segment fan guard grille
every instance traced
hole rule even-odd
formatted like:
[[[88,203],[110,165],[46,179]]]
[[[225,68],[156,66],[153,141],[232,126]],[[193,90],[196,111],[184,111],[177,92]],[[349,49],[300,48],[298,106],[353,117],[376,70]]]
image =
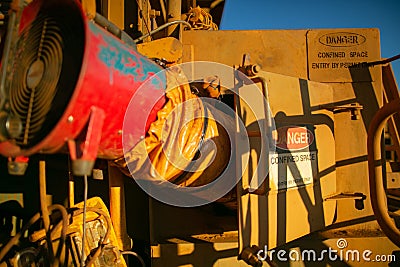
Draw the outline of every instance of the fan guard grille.
[[[52,6],[43,8],[33,22],[21,32],[17,45],[15,63],[12,69],[12,77],[9,89],[10,113],[21,120],[23,127],[22,133],[16,139],[16,144],[24,148],[29,148],[41,141],[57,123],[62,115],[71,97],[78,79],[82,63],[84,44],[83,22],[79,15],[79,11],[70,8]]]

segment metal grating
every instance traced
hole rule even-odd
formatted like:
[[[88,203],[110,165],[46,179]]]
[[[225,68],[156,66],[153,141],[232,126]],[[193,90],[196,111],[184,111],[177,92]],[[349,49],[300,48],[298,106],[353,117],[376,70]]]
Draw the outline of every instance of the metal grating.
[[[49,112],[56,93],[58,80],[60,76],[63,57],[62,51],[63,41],[61,36],[60,29],[55,21],[50,18],[41,16],[34,21],[22,34],[18,42],[17,59],[13,70],[14,74],[10,94],[11,112],[15,115],[20,118],[23,123],[23,130],[21,135],[17,140],[19,145],[28,145],[33,138],[38,135]]]
[[[79,77],[82,62],[84,47],[84,35],[83,22],[79,12],[74,5],[63,6],[45,2],[35,19],[21,33],[18,40],[14,63],[11,73],[11,80],[8,92],[10,113],[22,122],[22,132],[15,140],[16,144],[24,148],[30,148],[45,138],[58,122],[67,106]]]

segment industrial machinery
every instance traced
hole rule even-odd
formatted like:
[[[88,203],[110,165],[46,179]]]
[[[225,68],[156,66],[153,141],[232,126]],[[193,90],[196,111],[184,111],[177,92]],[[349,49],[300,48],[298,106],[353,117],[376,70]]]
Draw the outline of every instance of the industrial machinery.
[[[399,122],[400,99],[390,62],[399,58],[381,59],[378,29],[328,29],[292,30],[220,31],[218,26],[225,1],[127,0],[16,0],[1,2],[1,43],[2,55],[0,79],[0,165],[3,171],[0,183],[0,266],[258,266],[397,266],[399,262],[400,231]]]

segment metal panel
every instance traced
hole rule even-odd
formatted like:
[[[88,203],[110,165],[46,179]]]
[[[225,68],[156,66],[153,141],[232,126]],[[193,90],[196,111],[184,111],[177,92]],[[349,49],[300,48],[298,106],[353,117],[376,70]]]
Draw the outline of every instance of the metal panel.
[[[106,11],[106,17],[121,29],[124,29],[124,0],[105,0],[105,3],[103,3],[103,7],[105,7]]]
[[[306,34],[306,30],[284,30],[286,31],[273,30],[265,31],[253,30],[251,31],[184,31],[182,37],[182,41],[185,47],[182,61],[187,62],[192,60],[199,61],[208,61],[222,63],[231,66],[241,64],[243,54],[248,54],[251,63],[260,65],[263,70],[276,73],[307,79]],[[194,46],[192,55],[189,45]]]
[[[364,36],[366,41],[353,50],[354,47],[345,47],[343,51],[348,53],[343,60],[350,56],[350,52],[360,52],[367,51],[367,53],[352,54],[352,58],[359,57],[361,61],[380,60],[380,54],[379,33],[377,29],[327,29],[323,30],[239,31],[197,32],[183,32],[183,39],[184,48],[183,55],[183,61],[205,60],[218,62],[229,65],[239,65],[243,54],[249,55],[250,62],[259,64],[263,70],[300,78],[325,81],[332,89],[329,101],[325,101],[325,112],[335,124],[323,130],[330,134],[334,131],[334,142],[324,142],[317,137],[318,155],[323,146],[327,150],[334,150],[335,160],[331,168],[326,168],[325,173],[329,173],[331,169],[336,169],[336,193],[354,196],[342,198],[337,203],[335,222],[346,227],[346,231],[374,231],[379,228],[376,222],[355,224],[351,221],[358,218],[367,218],[373,214],[369,201],[363,201],[363,209],[357,209],[355,202],[356,198],[369,195],[367,166],[366,133],[370,122],[374,114],[382,104],[382,75],[379,67],[359,68],[342,68],[338,70],[322,70],[321,75],[312,70],[312,63],[318,62],[318,52],[323,51],[342,51],[341,48],[327,48],[319,51],[322,44],[315,44],[321,36],[331,33],[349,32]],[[245,202],[242,196],[242,215],[247,214],[253,224],[248,223],[244,226],[248,232],[258,228],[259,224],[265,225],[263,232],[255,233],[252,238],[258,242],[256,235],[265,236],[267,228],[275,227],[284,220],[275,213],[256,219],[259,215],[258,206],[276,205],[277,200],[269,200],[250,195]],[[300,93],[292,90],[289,94],[284,81],[271,79],[269,89],[280,88],[276,93],[279,99],[275,103],[272,91],[270,94],[270,104],[272,110],[282,109],[286,114],[281,118],[295,118],[289,122],[293,125],[299,123],[297,114],[303,114],[302,106],[295,104]],[[302,202],[301,197],[293,198],[289,189],[287,195],[282,201],[288,205],[294,206]],[[299,210],[299,216],[293,217],[297,226],[305,224]],[[310,100],[319,95],[318,91],[309,90]],[[282,231],[278,242],[284,242],[288,234]],[[311,114],[315,113],[318,107],[311,106]],[[359,116],[353,116],[352,111],[359,110]],[[319,172],[321,172],[321,161],[318,157]],[[250,236],[244,242],[250,244]],[[257,150],[253,149],[252,153],[256,156]],[[330,199],[339,199],[335,197]]]
[[[379,33],[378,29],[330,29],[328,30],[310,30],[307,34],[309,79],[322,82],[350,82],[371,81],[376,79],[379,75],[380,70],[377,67],[372,69],[371,76],[367,75],[363,75],[365,69],[368,69],[366,62],[370,62],[380,60],[379,39]]]
[[[333,113],[323,109],[324,105],[331,103],[333,99],[333,88],[323,84],[276,74],[262,72],[262,76],[267,80],[269,103],[276,122],[277,128],[288,126],[305,126],[312,131],[314,138],[309,147],[299,151],[288,150],[283,154],[274,154],[274,158],[288,155],[300,159],[290,163],[285,161],[275,164],[273,158],[269,158],[269,164],[265,160],[259,164],[265,168],[270,164],[269,183],[269,191],[263,195],[245,193],[244,189],[248,187],[249,181],[256,169],[254,164],[258,162],[260,151],[260,137],[250,137],[251,148],[250,161],[253,166],[246,169],[239,192],[240,197],[239,206],[239,232],[241,249],[254,245],[271,248],[278,246],[314,231],[319,230],[333,223],[336,205],[336,201],[326,199],[336,193],[335,150]],[[239,96],[250,101],[248,106],[240,105],[237,111],[247,127],[254,125],[254,116],[248,107],[260,109],[262,104],[259,99],[244,96],[249,93],[249,88],[239,88]],[[298,182],[305,179],[306,173],[311,173],[313,180],[305,182]],[[291,186],[285,182],[292,176],[297,183]],[[304,158],[305,155],[313,155],[314,158]],[[238,163],[244,165],[239,155]],[[284,186],[278,185],[283,180]]]

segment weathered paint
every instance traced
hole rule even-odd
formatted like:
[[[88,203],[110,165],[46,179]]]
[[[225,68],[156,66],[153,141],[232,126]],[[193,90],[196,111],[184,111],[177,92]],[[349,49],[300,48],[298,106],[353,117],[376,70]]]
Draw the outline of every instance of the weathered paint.
[[[65,17],[76,13],[71,12],[80,12],[79,16],[82,18],[84,30],[83,58],[81,66],[73,66],[80,69],[79,77],[76,82],[75,88],[63,115],[55,126],[41,142],[31,148],[24,150],[18,147],[12,150],[8,149],[2,149],[5,145],[0,145],[0,153],[7,156],[30,155],[39,152],[51,153],[60,149],[67,140],[75,139],[84,130],[90,116],[91,111],[94,107],[103,110],[105,115],[103,126],[97,130],[101,131],[101,138],[98,149],[98,157],[109,158],[114,158],[123,156],[122,135],[123,122],[126,110],[132,97],[140,90],[141,101],[137,107],[137,116],[130,123],[131,136],[133,143],[137,143],[146,132],[150,125],[156,118],[157,112],[165,103],[164,92],[166,80],[165,75],[157,74],[162,68],[141,55],[135,50],[124,43],[108,32],[87,19],[82,10],[78,1],[60,0],[55,3],[37,0],[34,6],[28,7],[29,13],[23,13],[24,28],[34,21],[34,17],[43,12],[52,13],[53,8],[57,9],[60,4],[65,8]],[[153,107],[150,113],[146,118],[140,111],[148,107]],[[72,34],[69,38],[76,38]],[[145,83],[146,87],[140,88]]]

